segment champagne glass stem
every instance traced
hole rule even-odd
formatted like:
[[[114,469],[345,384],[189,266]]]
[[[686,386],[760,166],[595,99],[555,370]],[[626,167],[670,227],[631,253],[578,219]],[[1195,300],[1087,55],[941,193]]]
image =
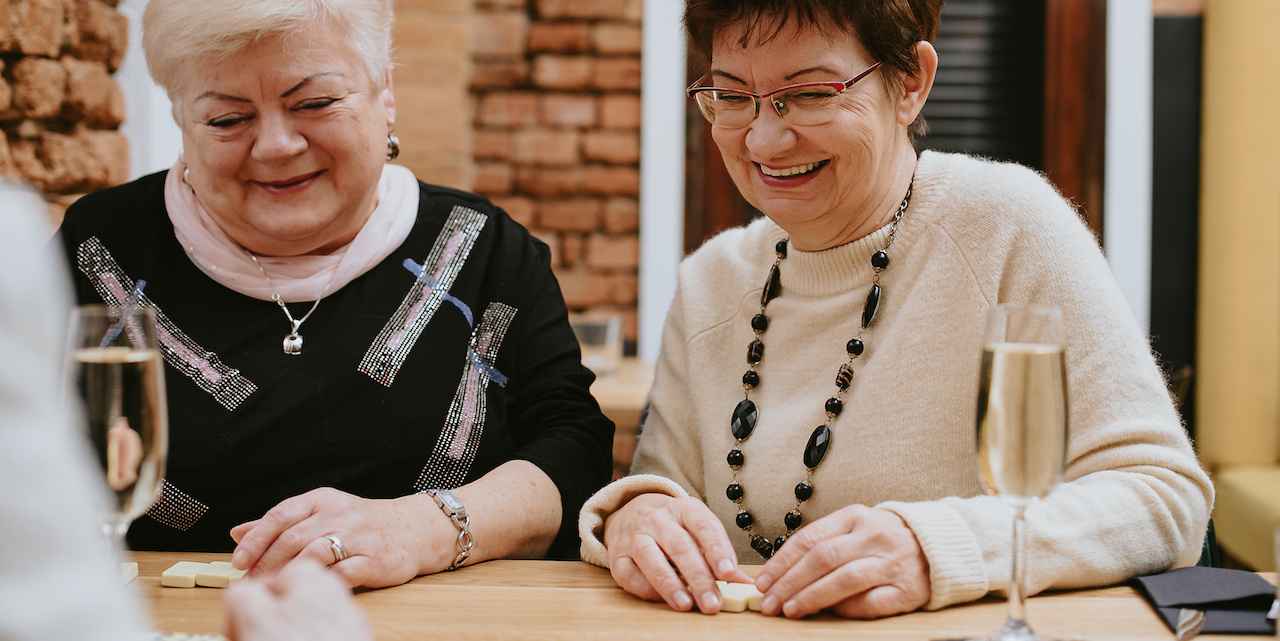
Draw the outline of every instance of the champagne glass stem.
[[[102,524],[102,532],[104,536],[104,541],[108,547],[109,554],[115,557],[122,557],[124,550],[124,542],[126,534],[130,524],[130,519],[123,519],[113,518],[105,520]]]
[[[1025,513],[1027,506],[1023,504],[1016,504],[1014,508],[1013,531],[1013,546],[1011,579],[1008,591],[1008,618],[1001,633],[1001,638],[1017,638],[1031,635],[1026,616],[1025,576],[1026,568],[1025,541]]]

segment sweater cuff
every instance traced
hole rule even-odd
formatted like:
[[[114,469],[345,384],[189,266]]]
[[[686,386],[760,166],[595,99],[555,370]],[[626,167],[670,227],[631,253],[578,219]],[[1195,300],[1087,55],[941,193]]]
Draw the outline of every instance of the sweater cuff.
[[[638,495],[650,493],[664,494],[677,498],[685,498],[689,494],[677,483],[664,477],[656,475],[642,474],[622,478],[609,484],[594,494],[584,505],[580,513],[578,527],[581,540],[581,556],[582,560],[604,568],[609,568],[609,555],[603,543],[603,529],[606,518]]]
[[[986,595],[990,590],[981,547],[961,516],[950,507],[940,501],[925,502],[887,502],[875,506],[896,514],[903,519],[915,535],[929,564],[931,587],[931,597],[926,609],[933,610],[978,599]]]

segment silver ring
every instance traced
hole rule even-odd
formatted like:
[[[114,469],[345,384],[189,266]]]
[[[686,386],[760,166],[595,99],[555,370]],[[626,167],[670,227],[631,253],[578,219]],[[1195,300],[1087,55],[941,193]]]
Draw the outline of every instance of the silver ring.
[[[330,547],[334,558],[333,564],[338,563],[348,558],[348,553],[340,540],[337,536],[330,534],[332,535],[326,535],[322,538],[328,539],[330,543]]]

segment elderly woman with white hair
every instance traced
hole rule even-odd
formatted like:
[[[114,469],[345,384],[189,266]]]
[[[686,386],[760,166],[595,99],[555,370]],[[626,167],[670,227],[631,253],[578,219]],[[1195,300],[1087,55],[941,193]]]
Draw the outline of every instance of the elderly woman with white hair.
[[[137,549],[220,551],[234,548],[233,563],[254,573],[273,570],[299,557],[327,563],[351,585],[383,586],[490,558],[576,555],[575,516],[584,500],[609,478],[612,427],[588,392],[593,375],[583,367],[546,247],[482,196],[420,183],[405,167],[387,164],[398,152],[390,55],[390,0],[151,0],[143,17],[144,47],[153,77],[170,95],[185,147],[172,169],[84,197],[68,210],[60,238],[76,269],[78,302],[119,304],[132,295],[156,312],[166,367],[171,430],[169,466],[158,501],[129,531],[128,544]]]

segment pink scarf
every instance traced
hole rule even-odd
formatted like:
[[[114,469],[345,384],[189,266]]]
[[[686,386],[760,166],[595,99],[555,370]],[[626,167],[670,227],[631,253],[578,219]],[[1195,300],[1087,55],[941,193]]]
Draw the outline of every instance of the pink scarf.
[[[327,255],[307,255],[291,257],[257,257],[284,302],[299,302],[317,300],[340,289],[377,265],[403,243],[414,225],[419,205],[419,185],[412,171],[402,166],[389,164],[384,166],[378,187],[378,204],[368,220],[350,243]],[[185,165],[180,158],[167,175],[164,190],[165,204],[177,238],[191,260],[203,273],[229,289],[260,300],[272,300],[272,289],[245,249],[222,230],[204,208],[189,185],[182,180]]]

